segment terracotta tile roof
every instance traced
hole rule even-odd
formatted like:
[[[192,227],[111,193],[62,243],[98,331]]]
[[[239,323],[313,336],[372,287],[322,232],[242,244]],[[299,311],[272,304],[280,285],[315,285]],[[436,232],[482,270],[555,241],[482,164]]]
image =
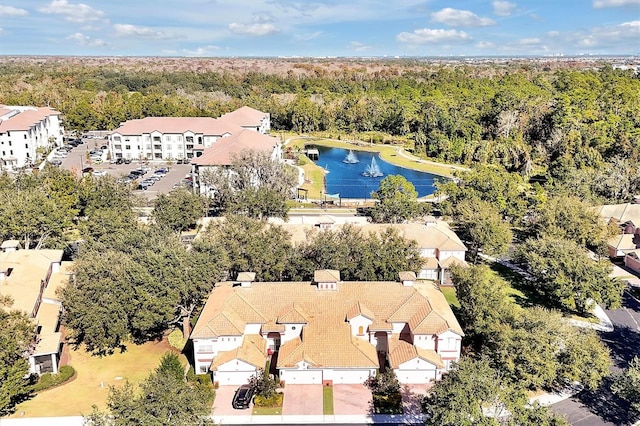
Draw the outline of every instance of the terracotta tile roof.
[[[435,365],[440,368],[444,368],[444,365],[440,356],[435,351],[422,349],[414,346],[407,342],[396,339],[389,339],[389,362],[391,367],[395,369],[399,368],[400,364],[407,362],[416,358],[420,358]]]
[[[360,315],[364,316],[372,321],[375,320],[375,316],[373,312],[362,303],[358,302],[352,306],[347,312],[346,319],[350,320]]]
[[[217,313],[216,315],[204,324],[201,330],[199,330],[199,337],[209,337],[232,336],[238,336],[243,334],[245,325],[240,317],[233,311],[229,310]]]
[[[314,272],[314,282],[321,282],[325,283],[332,282],[340,282],[340,271],[335,270],[324,269],[326,270],[318,270]]]
[[[246,323],[263,324],[267,322],[266,318],[241,296],[237,293],[234,293],[228,300],[226,305],[235,313]],[[234,323],[239,326],[240,322]]]
[[[285,330],[285,325],[283,324],[278,324],[272,320],[271,320],[264,324],[262,326],[262,332],[266,333],[273,332],[284,332]]]
[[[210,147],[205,149],[202,155],[193,159],[190,163],[201,166],[216,166],[231,165],[234,156],[239,154],[244,151],[251,150],[266,152],[271,153],[275,147],[280,141],[276,138],[269,136],[251,130],[243,129],[227,137],[219,139]]]
[[[415,281],[417,277],[416,276],[415,272],[411,271],[402,271],[400,272],[399,273],[399,277],[400,281]]]
[[[414,288],[429,301],[431,308],[441,317],[446,321],[451,331],[463,337],[464,333],[449,304],[439,288],[433,283],[426,281],[419,281],[414,284]]]
[[[255,280],[256,274],[255,272],[239,272],[237,277],[236,280],[240,282],[252,282]]]
[[[466,261],[462,260],[459,259],[453,256],[449,256],[444,259],[445,260],[439,259],[439,263],[441,267],[447,269],[454,265],[465,267],[469,266],[468,265]]]
[[[229,351],[220,352],[216,358],[212,362],[210,368],[212,371],[216,371],[219,366],[227,362],[235,360],[239,360],[256,367],[257,368],[264,368],[266,363],[266,340],[258,335],[245,335],[243,338],[242,345],[233,350]]]
[[[352,335],[349,323],[345,321],[346,314],[359,302],[377,318],[372,326],[384,330],[391,330],[391,320],[408,323],[422,307],[423,311],[436,305],[441,309],[450,311],[448,317],[437,310],[437,315],[427,316],[416,322],[420,327],[427,327],[430,320],[438,320],[434,327],[441,327],[443,319],[447,324],[447,329],[462,331],[441,292],[433,293],[434,301],[429,300],[413,286],[403,286],[398,282],[339,282],[336,291],[320,291],[313,282],[256,282],[250,287],[233,286],[233,282],[218,283],[210,296],[191,335],[192,339],[214,337],[224,334],[215,327],[229,327],[231,320],[221,321],[221,314],[228,312],[239,315],[228,303],[236,294],[269,321],[263,326],[262,333],[272,329],[280,315],[297,313],[304,316],[308,323],[302,327],[301,337],[283,343],[279,351],[278,367],[292,367],[302,360],[316,366],[341,367],[378,367],[377,349],[367,341]],[[239,318],[243,325],[250,322],[243,318]]]
[[[439,265],[437,258],[433,257],[429,258],[423,258],[422,269],[430,269],[434,270],[438,269]]]
[[[111,133],[117,133],[126,136],[133,136],[158,132],[165,134],[183,134],[187,132],[191,132],[195,134],[201,134],[204,136],[221,136],[229,134],[233,131],[240,131],[239,127],[235,127],[211,117],[146,117],[146,118],[130,120],[123,123]]]
[[[388,228],[394,228],[398,231],[400,235],[407,239],[416,241],[418,248],[425,249],[435,249],[451,251],[466,251],[467,249],[457,235],[448,225],[445,221],[440,220],[429,226],[425,226],[423,223],[385,224],[374,224],[370,223],[362,224],[350,224],[361,231],[365,236],[371,233],[380,234]],[[318,232],[318,228],[312,224],[286,223],[280,225],[291,234],[293,243],[298,244],[307,241],[307,234],[310,232]],[[335,230],[345,225],[341,223],[336,223],[331,227]]]
[[[308,323],[308,315],[298,306],[292,305],[285,307],[277,317],[277,323],[282,324],[304,324]]]
[[[430,335],[439,334],[449,329],[449,326],[446,320],[440,316],[437,312],[432,311],[430,307],[423,306],[418,312],[416,312],[409,322],[409,327],[414,335]]]
[[[422,297],[419,293],[415,292],[403,303],[397,306],[396,310],[387,318],[387,321],[391,323],[408,323],[416,312],[424,306],[430,309],[429,301]]]
[[[27,131],[50,116],[55,115],[60,115],[60,113],[50,108],[44,107],[43,108],[29,109],[22,111],[6,120],[0,121],[0,134],[9,131]]]
[[[242,107],[229,113],[225,114],[220,117],[220,120],[226,123],[231,123],[239,126],[248,127],[259,127],[263,119],[268,116],[268,114],[247,106]]]
[[[380,319],[374,319],[372,323],[369,327],[369,330],[374,331],[391,331],[393,330],[393,326],[389,323],[384,320]]]

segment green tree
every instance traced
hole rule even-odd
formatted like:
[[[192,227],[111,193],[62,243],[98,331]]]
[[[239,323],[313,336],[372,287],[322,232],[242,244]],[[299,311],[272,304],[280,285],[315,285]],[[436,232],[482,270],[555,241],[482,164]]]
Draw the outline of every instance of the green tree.
[[[32,350],[35,339],[35,331],[33,323],[25,314],[17,311],[5,311],[4,307],[10,307],[12,301],[4,297],[0,302],[0,417],[9,414],[13,411],[15,405],[30,394],[31,388],[28,377],[29,371],[29,366],[24,354]]]
[[[280,226],[270,225],[265,221],[239,215],[230,215],[219,221],[215,221],[210,224],[202,240],[201,247],[225,253],[225,257],[228,261],[228,273],[230,277],[235,278],[239,272],[248,271],[256,273],[256,281],[278,281],[283,279],[290,259],[292,248],[288,232]]]
[[[258,369],[249,379],[249,384],[252,388],[256,395],[260,396],[266,399],[272,398],[276,391],[276,383],[267,370],[262,369]]]
[[[530,234],[535,237],[540,237],[544,236],[574,240],[581,245],[591,247],[596,247],[605,243],[608,234],[607,228],[593,208],[576,197],[565,195],[558,195],[549,198],[546,202],[538,206],[531,216],[530,223]]]
[[[481,200],[464,200],[456,206],[455,220],[458,232],[463,240],[468,243],[474,263],[477,259],[479,250],[491,255],[498,255],[504,253],[513,239],[513,235],[510,227],[508,223],[504,221],[498,209],[489,202]]]
[[[482,344],[490,335],[496,331],[496,327],[503,323],[512,321],[518,308],[508,296],[509,285],[486,265],[479,265],[468,268],[455,266],[451,268],[452,280],[456,290],[457,297],[460,302],[460,309],[457,315],[461,322],[468,338],[474,341],[476,345]]]
[[[180,370],[176,364],[177,356],[163,356],[160,366],[141,383],[138,391],[128,382],[120,388],[111,387],[107,403],[107,412],[100,412],[95,405],[92,414],[85,418],[85,424],[93,426],[155,425],[208,425],[213,423],[210,418],[212,401],[214,394],[211,388],[196,382],[190,382],[185,379],[184,369]]]
[[[213,206],[228,213],[246,215],[250,217],[259,219],[265,217],[286,217],[287,208],[285,202],[291,198],[292,191],[297,182],[297,170],[272,159],[269,153],[250,150],[246,150],[232,156],[230,167],[219,167],[212,170],[203,170],[201,174],[201,180],[210,190]]]
[[[417,202],[417,193],[412,183],[406,180],[405,176],[399,175],[389,175],[382,180],[377,191],[372,192],[372,197],[379,200],[372,210],[371,215],[374,222],[383,223],[400,223],[420,216],[426,213],[425,207],[421,204]]]
[[[614,307],[619,306],[623,288],[623,284],[620,280],[609,277],[610,265],[607,261],[595,261],[589,258],[585,250],[575,242],[557,238],[528,239],[516,252],[515,259],[527,267],[530,273],[529,283],[534,291],[553,306],[563,310],[585,314],[590,312],[592,301]]]
[[[172,190],[169,194],[160,194],[155,201],[153,216],[155,223],[160,226],[164,226],[174,231],[183,231],[195,226],[197,219],[203,216],[205,207],[207,203],[206,199],[185,189]]]
[[[559,313],[539,308],[527,308],[520,311],[509,323],[505,323],[498,327],[492,335],[487,338],[482,352],[490,358],[493,366],[504,373],[510,380],[524,388],[533,390],[561,386],[566,383],[579,382],[588,388],[595,389],[609,373],[611,363],[608,350],[593,331],[580,329],[565,323]]]
[[[500,425],[499,419],[507,410],[511,410],[526,403],[526,397],[524,393],[508,382],[500,372],[491,368],[487,360],[476,360],[469,358],[464,358],[439,380],[436,382],[428,395],[423,399],[423,408],[428,416],[427,425],[449,426]],[[485,409],[493,412],[494,416],[490,417],[485,414]]]
[[[632,409],[637,412],[640,412],[640,358],[636,355],[624,371],[615,377],[612,387],[613,392],[629,402]]]

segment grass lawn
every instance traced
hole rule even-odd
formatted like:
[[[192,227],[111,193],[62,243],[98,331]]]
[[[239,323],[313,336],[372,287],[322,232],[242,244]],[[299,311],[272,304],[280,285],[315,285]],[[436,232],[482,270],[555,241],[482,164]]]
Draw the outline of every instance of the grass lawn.
[[[445,298],[449,304],[449,305],[454,306],[459,308],[460,304],[458,300],[456,295],[456,291],[454,287],[441,287],[441,291],[445,297]]]
[[[255,415],[281,415],[282,413],[282,407],[258,407],[254,406],[253,409],[252,414]]]
[[[128,344],[126,352],[103,357],[90,356],[84,349],[69,350],[70,360],[69,364],[76,370],[76,378],[58,387],[44,391],[36,395],[31,399],[18,405],[16,411],[11,417],[75,416],[91,414],[92,405],[97,405],[101,410],[105,408],[110,386],[119,386],[128,381],[136,385],[147,377],[149,373],[157,367],[163,354],[171,349],[166,341],[148,343],[141,345]],[[183,356],[182,361],[186,365],[186,360]]]
[[[309,160],[303,154],[299,155],[301,159],[300,163],[305,175],[305,181],[301,188],[308,190],[307,195],[308,199],[322,199],[322,194],[324,191],[324,170]]]
[[[333,398],[333,390],[332,386],[323,386],[323,415],[334,415]]]

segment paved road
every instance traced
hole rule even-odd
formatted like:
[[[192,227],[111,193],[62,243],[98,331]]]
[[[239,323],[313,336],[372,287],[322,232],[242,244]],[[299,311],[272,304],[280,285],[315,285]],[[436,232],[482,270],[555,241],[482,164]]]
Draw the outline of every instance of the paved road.
[[[550,406],[554,412],[565,415],[572,425],[577,426],[626,425],[630,425],[640,420],[640,418],[632,418],[626,403],[615,397],[610,390],[611,380],[607,379],[603,385],[596,391],[584,391],[574,397]],[[617,372],[626,367],[629,361],[635,356],[640,356],[640,303],[625,292],[623,298],[623,308],[605,311],[613,323],[615,328],[613,332],[601,333],[601,337],[610,349],[614,364],[612,371]]]

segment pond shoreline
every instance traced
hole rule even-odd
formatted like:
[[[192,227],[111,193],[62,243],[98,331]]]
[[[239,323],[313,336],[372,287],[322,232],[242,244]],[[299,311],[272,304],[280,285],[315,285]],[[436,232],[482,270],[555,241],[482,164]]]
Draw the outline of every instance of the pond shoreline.
[[[405,152],[402,147],[383,144],[369,144],[364,142],[352,141],[348,142],[336,139],[320,138],[301,136],[288,138],[284,146],[291,144],[302,148],[307,145],[311,144],[326,147],[335,148],[350,149],[356,151],[378,152],[384,161],[393,165],[407,169],[421,172],[425,172],[442,177],[449,178],[453,178],[453,172],[457,170],[465,171],[470,169],[462,166],[439,163],[428,160],[421,159]]]

